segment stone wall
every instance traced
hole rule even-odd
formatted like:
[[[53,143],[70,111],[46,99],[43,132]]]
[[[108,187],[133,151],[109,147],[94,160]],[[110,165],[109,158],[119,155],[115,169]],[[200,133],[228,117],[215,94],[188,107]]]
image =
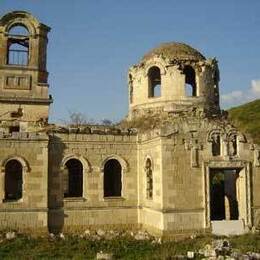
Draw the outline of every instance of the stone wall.
[[[5,138],[2,136],[0,140],[1,149],[0,154],[1,171],[0,186],[0,223],[1,229],[10,228],[14,228],[19,230],[34,229],[37,233],[37,229],[47,232],[48,210],[48,136],[44,134],[38,135],[32,134],[30,137],[29,133],[27,137],[23,135],[17,136],[18,135]],[[16,160],[22,165],[23,185],[23,194],[21,199],[9,201],[5,199],[5,165],[11,160]]]
[[[74,134],[55,134],[50,138],[49,165],[49,204],[50,210],[62,209],[64,212],[64,218],[60,223],[66,228],[77,225],[84,226],[90,226],[101,225],[105,223],[110,225],[119,224],[137,224],[137,151],[136,136],[122,135]],[[63,172],[66,161],[73,158],[82,162],[83,168],[83,198],[63,198]],[[104,163],[110,159],[114,159],[118,160],[122,168],[122,195],[118,197],[105,198],[103,185]]]

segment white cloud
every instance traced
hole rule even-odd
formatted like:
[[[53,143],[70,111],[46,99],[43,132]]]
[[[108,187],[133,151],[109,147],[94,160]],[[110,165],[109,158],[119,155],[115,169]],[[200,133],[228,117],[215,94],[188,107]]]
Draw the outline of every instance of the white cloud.
[[[252,80],[251,85],[251,89],[253,93],[260,94],[260,80]]]
[[[221,95],[221,102],[224,107],[230,107],[236,105],[238,105],[244,103],[260,98],[260,80],[253,80],[251,81],[251,85],[246,91],[236,90],[226,94]]]

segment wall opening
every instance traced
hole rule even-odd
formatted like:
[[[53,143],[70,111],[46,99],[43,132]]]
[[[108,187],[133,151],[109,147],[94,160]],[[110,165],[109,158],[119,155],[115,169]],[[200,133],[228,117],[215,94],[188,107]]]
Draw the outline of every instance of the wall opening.
[[[117,196],[115,197],[121,196],[122,184],[122,168],[120,163],[115,159],[110,159],[105,163],[104,170],[104,197],[108,197]]]
[[[16,25],[11,28],[8,33],[8,40],[7,47],[8,45],[7,58],[7,64],[12,65],[18,65],[27,66],[29,62],[29,33],[26,27],[21,25]]]
[[[5,200],[8,201],[14,200],[18,200],[22,198],[23,186],[23,168],[20,162],[16,160],[11,160],[6,163],[5,168]]]
[[[229,151],[228,151],[230,156],[236,156],[237,154],[237,135],[235,134],[233,134],[229,136],[229,148],[228,146]]]
[[[19,25],[15,25],[10,28],[8,32],[9,35],[16,36],[27,36],[28,38],[29,34],[29,33],[26,27],[23,25],[17,24]]]
[[[9,129],[9,133],[18,132],[20,132],[20,127],[18,126],[10,126]]]
[[[190,96],[193,97],[197,96],[196,76],[195,71],[191,66],[185,66],[183,72],[185,76],[185,92],[186,96]]]
[[[221,148],[220,135],[218,133],[214,133],[212,137],[212,155],[215,156],[220,156],[221,154]]]
[[[212,221],[217,220],[239,220],[239,209],[238,198],[237,193],[238,195],[238,189],[237,180],[239,176],[240,169],[233,169],[212,168],[210,171],[210,218]]]
[[[146,198],[148,199],[152,199],[153,197],[153,177],[152,164],[150,159],[148,159],[147,158],[145,167],[146,175]]]
[[[65,165],[65,169],[63,178],[64,190],[64,197],[82,197],[83,195],[83,168],[82,164],[79,160],[75,159],[71,159],[67,161]]]
[[[148,90],[148,97],[160,97],[161,95],[161,73],[159,68],[155,66],[154,66],[150,68],[148,72],[148,85],[149,83]]]

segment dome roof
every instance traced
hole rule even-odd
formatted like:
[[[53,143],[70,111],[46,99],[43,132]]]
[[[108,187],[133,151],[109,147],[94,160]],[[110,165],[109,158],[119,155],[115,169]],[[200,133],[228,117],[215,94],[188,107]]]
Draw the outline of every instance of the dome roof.
[[[205,58],[200,52],[188,45],[183,43],[171,42],[167,43],[163,43],[161,44],[157,47],[153,49],[143,56],[142,61],[145,61],[151,58],[156,55],[162,55],[162,56],[171,60],[205,60]]]

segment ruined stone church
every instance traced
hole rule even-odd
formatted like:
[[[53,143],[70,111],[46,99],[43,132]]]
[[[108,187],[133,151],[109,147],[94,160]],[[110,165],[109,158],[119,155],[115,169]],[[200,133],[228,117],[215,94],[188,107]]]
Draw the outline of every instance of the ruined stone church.
[[[49,107],[53,101],[49,94],[48,75],[46,64],[49,27],[41,23],[29,13],[22,11],[6,13],[0,20],[0,210],[0,229],[9,229],[58,232],[100,228],[109,229],[143,229],[155,234],[169,236],[182,233],[211,232],[219,227],[235,232],[242,233],[260,227],[260,196],[258,192],[260,185],[260,147],[252,142],[251,137],[242,133],[230,123],[225,112],[221,111],[219,105],[219,71],[216,59],[207,59],[198,51],[186,44],[173,42],[162,44],[150,51],[135,65],[129,69],[128,77],[129,111],[126,119],[116,126],[96,125],[62,126],[48,124]]]

